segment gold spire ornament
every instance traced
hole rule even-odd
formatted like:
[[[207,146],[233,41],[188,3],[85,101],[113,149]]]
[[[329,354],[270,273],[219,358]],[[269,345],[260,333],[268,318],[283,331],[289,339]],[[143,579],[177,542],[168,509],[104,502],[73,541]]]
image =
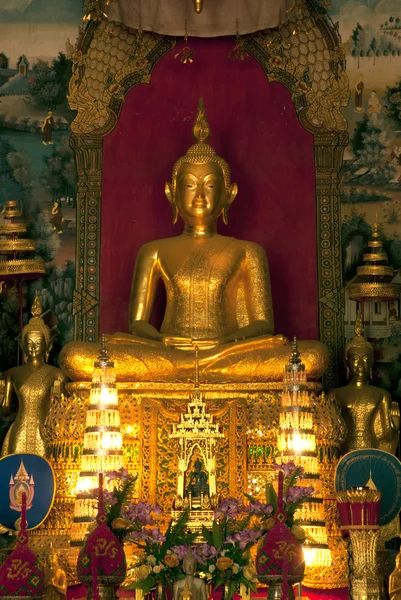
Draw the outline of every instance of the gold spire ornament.
[[[357,267],[357,274],[348,285],[349,296],[351,300],[362,302],[387,302],[393,300],[399,299],[399,285],[393,283],[394,275],[394,268],[388,265],[388,256],[383,247],[383,243],[380,239],[379,228],[378,215],[376,215],[373,231],[372,238],[368,243],[368,247],[369,251],[363,255],[363,264]]]
[[[39,296],[38,290],[36,290],[35,297],[31,308],[31,312],[32,316],[27,325],[25,325],[22,331],[22,339],[31,332],[39,333],[43,334],[47,345],[49,345],[51,338],[51,333],[50,328],[46,325],[41,316],[43,312]]]

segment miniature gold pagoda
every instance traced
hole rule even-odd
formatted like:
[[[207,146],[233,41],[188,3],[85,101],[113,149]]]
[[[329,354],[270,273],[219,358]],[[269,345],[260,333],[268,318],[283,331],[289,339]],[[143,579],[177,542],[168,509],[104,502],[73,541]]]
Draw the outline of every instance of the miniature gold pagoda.
[[[217,505],[216,468],[216,446],[219,439],[223,438],[224,434],[220,432],[218,424],[214,423],[212,415],[208,413],[203,394],[200,389],[199,380],[199,373],[198,350],[196,346],[195,359],[195,377],[194,388],[187,406],[187,413],[181,415],[181,422],[173,425],[173,430],[168,439],[178,440],[178,471],[177,492],[173,507],[173,514],[183,508],[190,507],[190,521],[194,529],[212,520],[212,508]],[[193,469],[190,473],[191,465]]]

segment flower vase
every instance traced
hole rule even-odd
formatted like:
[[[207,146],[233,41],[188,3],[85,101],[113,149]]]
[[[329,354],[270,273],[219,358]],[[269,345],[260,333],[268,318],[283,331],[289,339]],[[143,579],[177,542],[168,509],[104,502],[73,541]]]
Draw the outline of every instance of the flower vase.
[[[229,585],[226,583],[225,582],[222,586],[222,593],[221,600],[228,600],[229,596]]]

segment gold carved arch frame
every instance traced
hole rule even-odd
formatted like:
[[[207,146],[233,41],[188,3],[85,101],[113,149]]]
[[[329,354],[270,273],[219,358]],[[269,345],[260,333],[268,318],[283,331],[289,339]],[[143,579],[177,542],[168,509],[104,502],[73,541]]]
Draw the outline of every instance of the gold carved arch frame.
[[[347,124],[341,112],[341,107],[347,105],[349,98],[348,80],[345,72],[344,54],[340,47],[337,30],[325,13],[309,0],[280,28],[242,37],[243,49],[257,60],[265,72],[268,80],[282,83],[290,91],[301,125],[314,136],[317,216],[317,249],[320,340],[329,347],[331,358],[324,385],[329,388],[340,384],[343,350],[343,299],[340,230],[340,206],[339,175],[344,150],[348,141]],[[135,32],[118,23],[99,20],[89,24],[75,47],[70,46],[69,54],[73,62],[73,73],[70,83],[69,102],[72,109],[78,111],[72,126],[71,144],[76,154],[78,177],[77,218],[77,272],[73,306],[75,339],[96,342],[99,335],[99,291],[100,260],[102,153],[103,139],[115,126],[126,94],[133,86],[149,82],[154,65],[180,40],[172,37]]]

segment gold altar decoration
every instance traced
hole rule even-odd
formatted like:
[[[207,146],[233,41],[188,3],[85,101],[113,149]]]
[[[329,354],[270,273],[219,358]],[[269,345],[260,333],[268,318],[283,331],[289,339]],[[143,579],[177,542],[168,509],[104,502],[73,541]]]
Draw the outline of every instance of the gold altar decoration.
[[[181,509],[188,506],[190,510],[188,521],[188,526],[191,531],[201,531],[203,526],[210,527],[213,522],[213,509],[218,503],[216,479],[216,455],[218,451],[218,441],[224,437],[218,424],[213,422],[213,417],[207,410],[204,395],[200,389],[199,373],[198,350],[196,347],[195,374],[194,388],[189,400],[186,414],[181,414],[181,423],[171,425],[173,429],[168,439],[178,441],[178,459],[177,492],[173,505],[172,517],[178,518]],[[204,487],[208,488],[208,494],[201,489],[198,499],[192,496],[188,474],[192,458],[197,452],[198,456],[193,464],[203,462],[207,476]]]
[[[115,375],[114,364],[110,359],[106,349],[104,336],[102,336],[101,350],[98,358],[94,365],[92,383],[89,395],[89,402],[86,414],[86,421],[81,460],[81,469],[76,489],[76,499],[71,534],[71,547],[76,548],[80,547],[88,530],[88,525],[96,518],[97,502],[87,494],[98,486],[99,474],[118,470],[125,465],[122,447],[122,436],[120,426],[120,418],[118,404],[118,393],[115,382]]]
[[[327,567],[331,565],[331,553],[329,549],[325,523],[326,519],[321,491],[316,445],[316,430],[309,392],[306,388],[306,376],[305,367],[301,360],[296,337],[289,362],[286,366],[284,374],[284,388],[281,398],[281,404],[277,450],[277,463],[284,463],[290,461],[304,469],[301,484],[315,488],[314,495],[306,500],[295,514],[295,521],[301,525],[305,532],[306,538],[303,544],[303,549],[306,567]]]
[[[380,581],[378,569],[378,548],[380,533],[378,522],[378,510],[374,511],[376,515],[372,518],[373,512],[371,507],[380,502],[381,494],[379,490],[364,486],[336,493],[337,501],[348,505],[349,523],[342,523],[342,529],[349,532],[353,559],[353,568],[351,578],[352,594],[353,598],[363,598],[367,600],[380,600]]]
[[[329,388],[339,383],[337,358],[342,352],[343,330],[341,277],[339,227],[339,202],[338,175],[342,162],[342,153],[347,143],[346,122],[339,108],[347,104],[349,96],[348,82],[344,70],[344,57],[340,48],[338,33],[334,26],[312,2],[306,2],[292,13],[288,23],[274,31],[268,30],[244,37],[244,49],[258,61],[271,81],[279,81],[290,90],[301,124],[314,135],[316,180],[317,218],[318,282],[320,301],[320,324],[321,340],[325,342],[331,353],[330,365],[325,377]],[[77,271],[76,289],[74,293],[74,329],[76,339],[93,342],[98,339],[99,293],[99,257],[101,206],[102,138],[114,128],[125,96],[133,86],[150,81],[152,69],[158,60],[175,46],[176,38],[143,32],[140,45],[136,43],[136,32],[114,22],[100,21],[89,25],[82,34],[76,47],[68,45],[68,55],[73,61],[73,75],[70,82],[69,102],[71,107],[77,114],[72,124],[73,133],[72,142],[78,165],[77,261],[85,267]],[[308,77],[304,74],[308,64]]]
[[[364,302],[386,302],[399,299],[400,291],[400,285],[393,282],[395,274],[394,268],[388,265],[388,256],[383,247],[383,243],[380,238],[378,219],[376,215],[376,220],[374,224],[372,238],[368,243],[368,247],[369,251],[363,255],[363,264],[357,268],[357,273],[348,285],[349,295],[350,299],[362,303],[362,309]]]

